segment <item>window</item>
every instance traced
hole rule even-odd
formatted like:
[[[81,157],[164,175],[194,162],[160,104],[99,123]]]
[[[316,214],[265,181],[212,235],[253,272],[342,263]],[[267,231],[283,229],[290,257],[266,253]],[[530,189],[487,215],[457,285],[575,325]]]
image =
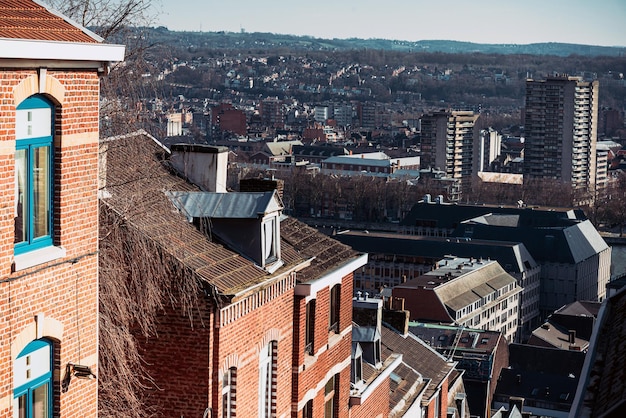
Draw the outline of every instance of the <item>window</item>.
[[[278,235],[277,228],[277,217],[273,217],[263,222],[264,242],[264,252],[263,256],[265,264],[275,262],[279,257],[279,244],[277,239]]]
[[[315,351],[314,343],[315,327],[315,309],[316,303],[313,298],[306,306],[306,318],[305,341],[305,353],[313,355]]]
[[[14,364],[14,416],[21,418],[47,418],[52,417],[52,345],[44,340],[36,340],[27,345],[17,357]]]
[[[335,333],[339,333],[339,326],[340,294],[340,290],[341,286],[338,284],[331,288],[330,295],[330,306],[329,327],[329,331],[334,331]]]
[[[15,203],[15,219],[14,250],[17,254],[52,245],[52,222],[53,158],[52,137],[53,105],[47,100],[40,96],[34,96],[25,100],[17,107],[16,118],[15,188],[16,192]]]
[[[236,388],[237,370],[235,367],[231,367],[223,376],[222,395],[222,418],[232,418],[236,417]]]
[[[302,416],[302,418],[313,418],[313,400],[308,400],[303,409]]]
[[[276,411],[276,391],[277,369],[277,341],[271,341],[268,345],[264,347],[260,354],[259,379],[259,417],[264,418],[268,418],[275,417]]]
[[[336,387],[337,381],[336,375],[330,378],[325,385],[325,395],[324,418],[336,418],[335,409],[335,395],[337,392]]]
[[[351,383],[356,384],[362,381],[363,380],[362,375],[362,356],[359,352],[359,354],[355,356],[352,360],[351,369]]]

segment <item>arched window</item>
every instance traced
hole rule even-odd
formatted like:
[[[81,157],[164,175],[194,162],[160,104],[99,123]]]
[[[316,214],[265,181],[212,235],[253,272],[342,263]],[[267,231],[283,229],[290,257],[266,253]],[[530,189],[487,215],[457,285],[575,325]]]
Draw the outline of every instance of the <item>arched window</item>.
[[[52,344],[45,340],[35,340],[27,345],[17,357],[14,363],[14,416],[21,418],[47,418],[52,417]]]
[[[262,349],[260,354],[259,369],[259,417],[264,418],[271,418],[276,416],[276,393],[277,371],[277,341],[272,341]]]
[[[231,367],[225,372],[223,376],[222,393],[222,405],[223,409],[222,416],[224,418],[236,418],[236,392],[237,370],[235,367]]]
[[[36,95],[25,100],[17,107],[16,119],[15,188],[15,255],[52,245],[53,185],[53,123],[54,107],[52,103],[42,96]]]

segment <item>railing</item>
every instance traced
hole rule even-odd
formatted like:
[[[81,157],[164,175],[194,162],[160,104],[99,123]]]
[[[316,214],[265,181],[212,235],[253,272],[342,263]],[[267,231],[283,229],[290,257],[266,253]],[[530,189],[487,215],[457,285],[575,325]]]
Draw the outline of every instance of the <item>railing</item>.
[[[339,333],[339,323],[337,322],[335,322],[329,326],[329,332],[331,331],[335,333]]]

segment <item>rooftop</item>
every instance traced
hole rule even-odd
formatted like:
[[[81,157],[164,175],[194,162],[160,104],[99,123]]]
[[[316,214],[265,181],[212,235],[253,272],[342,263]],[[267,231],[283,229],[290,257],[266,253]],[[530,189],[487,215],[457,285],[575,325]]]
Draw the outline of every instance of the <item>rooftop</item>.
[[[27,0],[3,0],[0,4],[0,38],[74,42],[87,43],[101,42],[98,36],[90,32],[51,9],[38,2]]]

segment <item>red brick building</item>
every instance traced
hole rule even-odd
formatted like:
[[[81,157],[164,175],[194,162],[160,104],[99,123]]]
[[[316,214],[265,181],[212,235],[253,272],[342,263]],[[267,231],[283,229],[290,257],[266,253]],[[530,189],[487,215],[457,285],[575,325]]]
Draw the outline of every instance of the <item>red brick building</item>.
[[[235,108],[229,103],[222,103],[211,108],[211,122],[212,126],[217,128],[222,132],[231,132],[235,134],[243,136],[247,134],[247,121],[245,112]]]
[[[97,337],[98,307],[98,199],[99,82],[112,62],[124,59],[124,46],[103,44],[102,39],[33,1],[4,1],[0,10],[0,171],[0,270],[0,417],[95,417],[97,413],[97,382],[88,378],[98,374]]]
[[[102,157],[106,156],[106,184],[101,213],[134,239],[145,239],[146,245],[154,250],[153,260],[167,260],[174,281],[180,273],[188,291],[164,301],[154,336],[139,339],[143,358],[152,378],[146,396],[151,405],[164,416],[257,417],[316,417],[321,416],[348,417],[350,413],[350,385],[353,271],[365,264],[367,257],[291,218],[283,216],[280,194],[270,186],[266,191],[226,193],[224,187],[227,148],[196,145],[174,145],[168,150],[148,135],[138,134],[103,142]],[[189,315],[183,314],[183,298],[196,299]]]

